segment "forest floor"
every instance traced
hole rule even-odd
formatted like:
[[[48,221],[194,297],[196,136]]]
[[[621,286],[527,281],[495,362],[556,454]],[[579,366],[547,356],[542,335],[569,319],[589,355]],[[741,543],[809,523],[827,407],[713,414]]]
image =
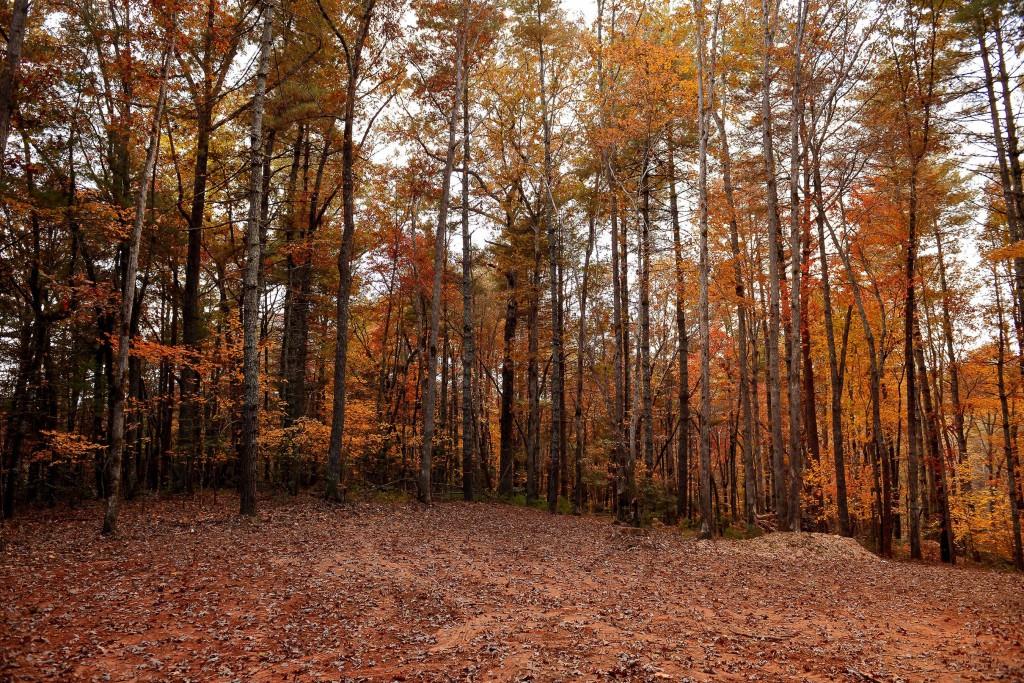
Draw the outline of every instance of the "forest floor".
[[[117,540],[99,538],[100,507],[27,513],[2,529],[6,547],[0,553],[0,680],[390,681],[395,680],[814,680],[819,681],[1024,680],[1024,577],[1006,572],[881,560],[848,539],[810,534],[773,534],[752,540],[696,541],[671,528],[630,532],[611,526],[606,518],[558,516],[510,505],[443,503],[426,509],[411,503],[362,503],[335,509],[313,498],[263,502],[258,521],[236,517],[237,499],[221,495],[218,503],[139,501],[125,506]]]

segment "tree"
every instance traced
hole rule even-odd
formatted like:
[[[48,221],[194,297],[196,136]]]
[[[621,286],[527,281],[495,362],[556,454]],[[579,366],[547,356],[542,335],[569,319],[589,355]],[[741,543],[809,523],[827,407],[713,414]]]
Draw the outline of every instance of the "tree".
[[[174,50],[173,38],[176,26],[172,19],[168,32],[168,38],[161,64],[157,99],[153,110],[145,161],[136,193],[135,213],[132,231],[128,244],[128,260],[121,294],[120,315],[118,322],[118,344],[113,371],[111,426],[110,486],[102,530],[105,535],[115,534],[118,519],[122,462],[124,447],[124,410],[129,348],[131,341],[130,330],[135,302],[140,243],[144,224],[149,182],[154,172],[159,144],[161,123],[166,97],[169,66]]]
[[[781,240],[774,145],[772,132],[771,81],[771,57],[775,42],[775,33],[778,20],[778,5],[770,0],[762,0],[763,51],[761,75],[761,107],[762,151],[766,181],[766,191],[768,220],[769,286],[767,349],[769,412],[775,511],[780,522],[788,519],[787,510],[788,493],[785,485],[788,480],[782,430],[781,389],[781,377],[778,346],[781,323],[780,313],[781,299]]]
[[[377,0],[363,0],[358,6],[358,11],[350,15],[354,22],[354,38],[349,41],[318,0],[318,7],[341,45],[346,69],[342,148],[342,196],[343,230],[337,260],[339,276],[336,317],[336,342],[334,364],[334,389],[326,493],[327,500],[341,501],[342,452],[345,426],[346,390],[351,289],[352,285],[352,256],[355,231],[355,179],[354,170],[356,155],[354,130],[358,99],[358,87],[362,74],[363,56],[374,17]]]
[[[258,321],[259,313],[259,274],[262,262],[260,212],[264,162],[263,117],[274,17],[273,5],[266,1],[262,9],[263,15],[255,80],[255,90],[251,107],[248,213],[245,237],[246,251],[242,314],[244,337],[243,364],[244,388],[240,492],[240,514],[252,516],[256,515],[256,493],[259,423],[258,419],[259,395]]]
[[[701,526],[701,536],[707,538],[714,534],[716,526],[711,504],[711,474],[710,431],[711,409],[710,341],[709,287],[711,266],[709,260],[708,237],[707,143],[708,138],[707,123],[708,116],[704,98],[705,78],[704,67],[705,51],[704,8],[701,2],[695,5],[696,28],[698,139],[698,177],[699,283],[699,332],[701,352],[700,447],[700,499],[702,519]]]
[[[11,124],[11,119],[16,107],[16,98],[19,80],[19,72],[29,6],[29,0],[15,0],[12,8],[10,25],[7,33],[6,58],[0,71],[0,162],[5,159]]]
[[[426,372],[424,377],[423,402],[423,443],[420,462],[418,488],[420,501],[429,505],[431,501],[431,474],[433,441],[435,421],[434,408],[436,392],[437,350],[441,303],[441,285],[445,258],[451,174],[453,170],[458,139],[457,128],[464,92],[464,71],[469,15],[469,0],[463,0],[460,23],[458,24],[455,55],[455,69],[451,109],[448,115],[448,135],[447,150],[441,177],[441,188],[438,206],[433,251],[433,273]]]

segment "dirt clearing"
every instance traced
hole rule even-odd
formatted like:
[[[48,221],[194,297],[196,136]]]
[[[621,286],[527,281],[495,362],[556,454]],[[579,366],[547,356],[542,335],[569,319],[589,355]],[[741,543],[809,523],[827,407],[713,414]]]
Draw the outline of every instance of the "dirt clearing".
[[[258,522],[238,519],[235,500],[222,498],[220,505],[174,502],[127,504],[118,540],[98,538],[99,508],[28,515],[5,527],[6,548],[0,555],[0,680],[15,680],[389,681],[394,680],[816,680],[1024,680],[1024,578],[1010,573],[883,561],[849,540],[817,535],[772,535],[751,541],[693,541],[670,528],[623,534],[599,518],[559,516],[498,504],[362,504],[336,509],[310,498],[263,503]]]

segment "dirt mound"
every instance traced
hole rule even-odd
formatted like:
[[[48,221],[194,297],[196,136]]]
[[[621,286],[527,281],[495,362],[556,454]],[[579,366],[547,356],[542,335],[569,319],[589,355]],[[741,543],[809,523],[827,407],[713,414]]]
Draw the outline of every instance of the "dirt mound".
[[[856,560],[876,563],[884,561],[862,546],[855,539],[829,534],[800,532],[802,533],[772,533],[741,542],[742,549],[752,551],[759,555],[767,555],[775,557],[799,557],[804,559],[836,561]]]

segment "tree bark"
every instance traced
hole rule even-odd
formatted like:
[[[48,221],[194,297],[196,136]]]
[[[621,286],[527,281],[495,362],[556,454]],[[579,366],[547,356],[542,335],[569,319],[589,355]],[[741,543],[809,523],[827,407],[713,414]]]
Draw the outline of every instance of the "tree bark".
[[[1019,497],[1016,480],[1016,442],[1012,437],[1010,415],[1005,378],[1005,351],[1007,346],[1005,338],[1005,324],[998,275],[993,268],[995,286],[998,333],[997,378],[1000,405],[1004,454],[1007,470],[1007,482],[1012,524],[1014,563],[1017,571],[1024,571],[1024,552],[1022,544]]]
[[[455,77],[452,109],[449,114],[447,150],[443,170],[434,245],[432,296],[426,373],[424,378],[423,401],[423,440],[418,481],[418,496],[420,501],[427,505],[431,504],[431,476],[433,439],[435,418],[434,407],[436,393],[437,349],[441,303],[441,289],[445,260],[447,227],[451,178],[458,141],[458,119],[462,107],[464,68],[468,22],[469,0],[463,0],[462,20],[459,29],[455,59]]]
[[[645,476],[649,481],[653,476],[654,462],[653,413],[653,399],[651,385],[652,373],[650,347],[651,326],[650,313],[650,279],[651,235],[651,180],[649,166],[648,152],[645,152],[643,161],[644,167],[641,172],[641,227],[639,260],[640,292],[640,372],[642,403],[641,408],[641,420],[643,427],[642,455],[645,468]]]
[[[259,351],[258,347],[259,299],[259,275],[262,258],[261,231],[261,200],[263,164],[263,116],[274,16],[274,5],[268,0],[263,3],[263,23],[259,46],[255,90],[251,106],[249,181],[248,196],[249,204],[245,237],[246,249],[242,310],[243,336],[243,423],[240,489],[240,515],[255,516],[259,428]]]
[[[802,43],[806,20],[807,3],[802,0],[798,0],[795,33],[792,49],[793,67],[791,87],[790,128],[790,263],[791,281],[790,291],[789,370],[788,379],[790,486],[788,508],[788,526],[791,531],[801,531],[801,502],[804,462],[802,425],[801,364],[801,252],[801,209],[798,180],[800,168],[800,129],[803,116],[801,86],[801,63]]]
[[[128,246],[128,257],[122,289],[118,325],[118,349],[114,357],[112,395],[110,457],[108,478],[109,486],[106,509],[102,529],[104,535],[115,535],[118,520],[121,483],[122,458],[124,451],[124,409],[127,371],[129,362],[130,333],[136,289],[140,245],[150,179],[154,172],[159,145],[161,121],[166,97],[166,87],[170,63],[173,52],[173,39],[169,38],[162,60],[158,96],[151,121],[146,158],[136,193],[134,224]],[[176,29],[173,25],[170,30],[171,36]]]
[[[939,434],[940,430],[937,407],[932,398],[920,329],[920,324],[916,324],[914,329],[915,343],[915,359],[921,382],[921,404],[924,422],[923,434],[928,453],[928,468],[934,483],[935,501],[940,517],[940,551],[942,560],[955,565],[955,550],[948,498],[948,489],[944,458],[941,450]]]
[[[1021,213],[1022,205],[1019,173],[1011,173],[1009,158],[1013,155],[1008,152],[1003,136],[998,103],[994,85],[995,78],[991,64],[986,38],[986,27],[984,21],[979,20],[978,29],[979,50],[984,70],[989,109],[992,124],[994,145],[997,153],[1000,182],[1005,207],[1008,232],[1012,241],[1018,241],[1022,238],[1021,221],[1024,217]],[[1021,373],[1024,374],[1024,287],[1024,258],[1018,256],[1013,259],[1013,299],[1017,313],[1013,318],[1018,348],[1018,363]],[[1013,114],[1011,100],[1005,99],[1004,113]],[[1000,82],[1005,72],[1005,67],[1000,66]],[[1000,48],[999,57],[1003,56]],[[1001,91],[1006,96],[1006,89]],[[1008,128],[1012,124],[1008,121]]]
[[[761,103],[762,148],[765,176],[768,219],[769,285],[767,352],[769,407],[773,467],[772,468],[775,510],[780,525],[789,520],[787,513],[787,473],[782,428],[781,393],[781,377],[779,351],[781,294],[780,287],[782,275],[779,254],[780,226],[775,158],[772,130],[771,87],[771,55],[775,47],[775,34],[778,18],[778,8],[773,0],[762,0],[762,20],[764,27],[762,66]]]
[[[723,185],[728,215],[733,266],[734,290],[737,301],[737,352],[739,371],[739,396],[742,419],[742,441],[744,476],[744,517],[749,528],[754,524],[757,510],[756,475],[754,464],[754,444],[753,425],[754,419],[752,411],[747,343],[747,306],[743,275],[734,188],[732,177],[732,161],[725,118],[724,100],[721,112],[712,109],[712,115],[716,120],[719,138]],[[716,79],[712,74],[710,93],[712,100],[716,97],[715,87]]]
[[[352,280],[351,264],[355,229],[355,187],[354,172],[355,158],[354,125],[364,46],[370,31],[376,0],[364,0],[356,38],[350,47],[335,28],[335,33],[342,44],[347,73],[342,146],[342,211],[343,223],[341,245],[337,261],[339,283],[336,307],[336,339],[332,414],[325,496],[330,501],[342,501],[342,455],[345,423],[348,334]]]
[[[551,384],[551,436],[547,499],[549,512],[557,512],[558,480],[563,441],[561,431],[563,427],[563,354],[562,309],[559,270],[560,244],[560,230],[559,219],[553,193],[553,162],[551,150],[551,114],[549,110],[547,93],[545,47],[542,37],[538,45],[539,77],[544,155],[544,165],[545,219],[548,239],[552,337]],[[543,26],[543,14],[538,4],[538,23]]]
[[[473,418],[472,374],[475,363],[475,348],[472,300],[472,247],[469,230],[469,170],[470,156],[468,63],[464,63],[464,83],[462,103],[463,145],[461,201],[462,261],[463,336],[462,345],[462,412],[463,436],[462,443],[463,495],[465,500],[470,501],[474,498],[474,456],[476,448],[476,431]]]
[[[533,261],[530,274],[530,295],[527,318],[528,330],[527,390],[528,396],[527,441],[527,464],[526,499],[529,504],[539,497],[540,403],[539,360],[539,310],[541,253],[540,248],[540,224],[531,218],[533,235]]]
[[[911,171],[908,217],[908,234],[905,252],[905,283],[906,292],[904,312],[904,357],[906,381],[906,411],[908,454],[908,490],[910,553],[911,559],[921,559],[920,521],[921,513],[918,483],[919,478],[920,445],[918,432],[917,395],[913,332],[916,315],[916,288],[915,284],[916,272],[915,264],[917,247],[917,182],[916,165]]]
[[[885,439],[882,431],[881,412],[881,367],[875,337],[864,304],[860,286],[855,276],[849,253],[839,241],[831,224],[826,221],[830,236],[842,260],[862,325],[869,358],[869,392],[871,403],[872,441],[870,445],[874,485],[875,504],[879,518],[879,553],[884,556],[891,556],[892,526],[892,497],[890,469],[886,462]]]
[[[699,242],[699,282],[698,327],[699,332],[701,373],[699,470],[700,484],[701,525],[700,534],[702,538],[711,538],[716,528],[711,498],[711,453],[710,432],[711,406],[709,293],[710,267],[708,240],[707,132],[707,112],[705,104],[704,42],[704,8],[702,0],[695,0],[696,23],[698,141],[698,220]]]
[[[679,427],[676,455],[677,484],[676,507],[677,516],[681,518],[687,514],[689,507],[688,459],[690,435],[689,372],[688,364],[689,356],[689,342],[685,316],[685,294],[681,237],[674,157],[674,144],[670,130],[668,149],[670,208],[673,233],[673,243],[675,263],[676,329],[678,349],[678,401],[680,406]]]
[[[574,421],[575,443],[575,487],[573,495],[573,510],[575,514],[581,514],[584,498],[583,463],[585,456],[585,439],[583,413],[584,351],[587,341],[587,308],[589,289],[590,264],[596,237],[596,211],[591,208],[588,218],[588,234],[583,266],[580,294],[580,314],[578,326]],[[595,195],[600,186],[600,172],[595,178]]]
[[[845,465],[845,454],[842,424],[842,395],[843,379],[836,348],[829,263],[827,257],[825,237],[825,209],[823,196],[819,152],[816,131],[812,130],[811,156],[813,196],[815,206],[823,305],[823,311],[829,367],[831,405],[830,410],[834,467],[836,480],[836,502],[839,521],[840,533],[845,536],[852,535],[849,513]],[[850,316],[852,311],[848,309],[846,317],[845,330],[849,329]]]
[[[515,464],[514,459],[514,433],[515,367],[513,353],[513,346],[516,332],[518,313],[516,295],[516,275],[514,270],[510,270],[505,273],[507,296],[503,335],[503,347],[501,404],[499,421],[500,443],[500,464],[499,493],[504,496],[510,496],[513,492]]]
[[[13,5],[10,25],[7,33],[6,58],[0,70],[0,176],[4,175],[4,162],[11,125],[11,119],[16,108],[16,100],[19,83],[19,73],[29,7],[29,0],[15,0]]]

